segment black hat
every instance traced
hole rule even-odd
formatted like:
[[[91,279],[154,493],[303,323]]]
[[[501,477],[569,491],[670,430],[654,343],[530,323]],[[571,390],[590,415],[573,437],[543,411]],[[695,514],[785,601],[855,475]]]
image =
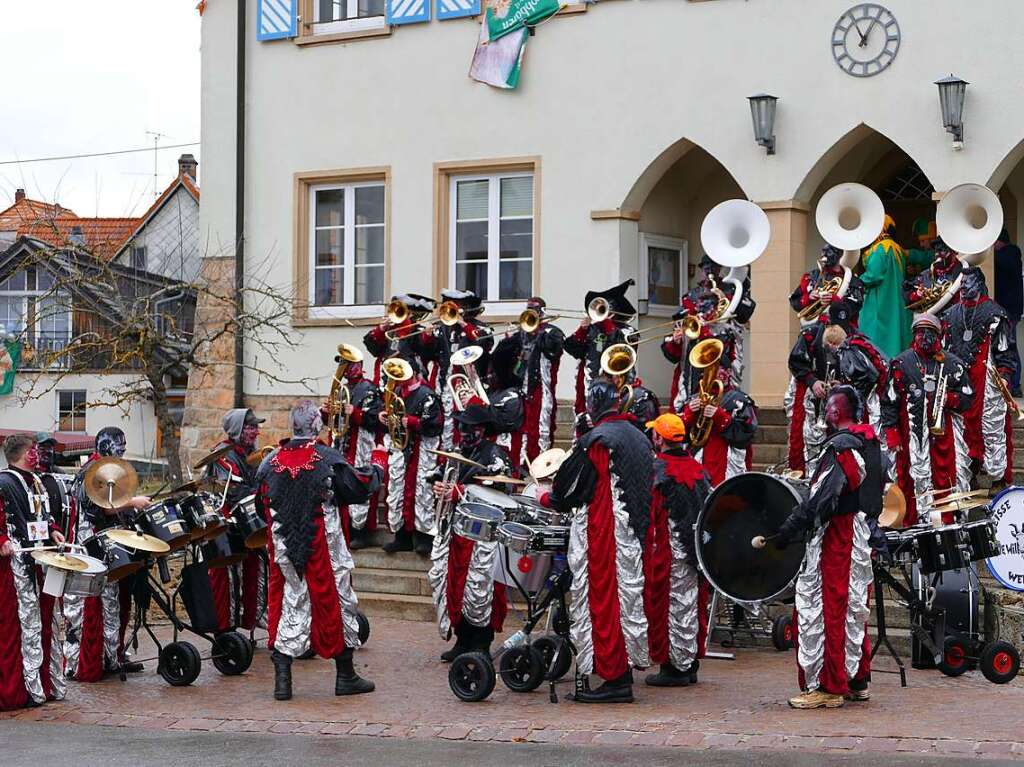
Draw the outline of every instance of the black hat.
[[[35,434],[36,443],[40,446],[47,444],[56,444],[57,442],[56,438],[48,432],[40,431]]]
[[[464,411],[455,413],[453,417],[456,422],[464,425],[483,426],[487,426],[496,424],[496,417],[494,411],[489,405],[471,404]]]
[[[636,283],[632,278],[618,285],[603,291],[588,291],[585,296],[584,305],[585,310],[594,299],[599,297],[607,300],[612,311],[620,315],[633,316],[638,312],[633,304],[626,298],[626,291]]]
[[[859,314],[859,309],[855,304],[842,298],[831,303],[828,309],[828,317],[831,324],[839,325],[848,331],[851,324],[856,321]]]
[[[427,313],[433,311],[436,303],[433,298],[413,293],[408,293],[399,295],[393,297],[393,300],[398,300],[404,303],[415,313]]]
[[[470,316],[477,313],[481,310],[482,304],[481,298],[472,291],[448,288],[441,291],[441,299],[444,301],[454,301],[462,310],[464,315]]]

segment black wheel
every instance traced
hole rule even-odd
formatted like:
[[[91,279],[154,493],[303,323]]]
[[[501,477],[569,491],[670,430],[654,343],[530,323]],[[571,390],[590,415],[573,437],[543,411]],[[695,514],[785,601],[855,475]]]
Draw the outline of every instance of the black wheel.
[[[229,631],[217,635],[214,639],[212,647],[211,659],[216,669],[225,676],[239,675],[248,669],[252,661],[253,655],[252,646],[246,638],[236,631]]]
[[[773,622],[771,639],[774,646],[778,651],[787,651],[792,649],[794,645],[794,629],[791,615],[780,615],[775,618]]]
[[[360,646],[365,646],[367,643],[371,633],[370,623],[366,615],[360,611],[356,610],[356,617],[358,624],[358,635],[360,642]]]
[[[162,678],[171,686],[189,686],[198,676],[201,669],[201,658],[199,652],[191,643],[183,642],[174,642],[164,646],[159,654],[158,671]]]
[[[542,660],[542,666],[545,670],[545,681],[556,681],[565,676],[571,668],[572,660],[572,655],[567,641],[561,637],[552,635],[541,637],[534,641],[532,646],[540,653]]]
[[[545,666],[543,656],[539,650],[531,646],[514,647],[503,653],[499,663],[499,669],[502,681],[512,692],[530,692],[536,689],[543,683],[545,676]]]
[[[453,661],[448,674],[450,688],[459,699],[466,702],[477,702],[486,699],[494,689],[496,681],[496,676],[494,667],[490,657],[486,654],[481,652],[462,653]]]
[[[970,668],[967,648],[963,641],[955,637],[946,637],[944,644],[942,657],[938,665],[939,670],[944,674],[951,677],[957,677],[967,672]]]
[[[995,684],[1004,684],[1013,680],[1018,674],[1020,667],[1020,656],[1016,647],[1010,643],[1002,640],[998,640],[987,644],[982,651],[979,661],[981,670],[986,679]]]

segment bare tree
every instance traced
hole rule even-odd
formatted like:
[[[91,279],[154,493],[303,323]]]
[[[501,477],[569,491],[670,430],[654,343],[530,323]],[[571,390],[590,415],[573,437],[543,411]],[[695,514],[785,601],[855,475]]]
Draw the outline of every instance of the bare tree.
[[[292,326],[293,300],[277,288],[252,277],[239,293],[233,285],[201,275],[190,281],[177,280],[97,258],[78,246],[54,248],[37,243],[17,263],[4,268],[3,278],[22,269],[35,276],[39,288],[34,301],[34,317],[19,339],[24,346],[23,363],[30,362],[29,384],[18,391],[22,400],[37,399],[55,391],[70,374],[116,375],[116,385],[109,386],[86,406],[117,407],[127,414],[135,404],[151,402],[162,434],[162,449],[171,482],[182,480],[179,426],[170,406],[169,391],[182,385],[191,372],[211,373],[201,378],[219,386],[231,388],[234,363],[211,351],[243,333],[247,347],[245,370],[255,374],[258,381],[301,385],[312,391],[310,380],[285,377],[276,362],[283,350],[297,344],[300,338]],[[62,327],[56,338],[39,333],[38,327]]]

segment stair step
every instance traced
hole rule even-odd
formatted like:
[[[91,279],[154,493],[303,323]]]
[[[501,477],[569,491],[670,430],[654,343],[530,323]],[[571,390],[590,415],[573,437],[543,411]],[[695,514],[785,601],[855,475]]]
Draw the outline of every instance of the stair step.
[[[426,573],[430,565],[429,559],[411,552],[397,552],[393,554],[387,554],[380,548],[367,548],[352,552],[358,571],[367,568],[393,571],[407,571],[417,573]]]
[[[758,423],[764,426],[785,426],[789,423],[784,409],[780,408],[758,408]]]
[[[754,439],[755,444],[776,444],[785,445],[788,439],[788,425],[772,425],[760,424]]]
[[[353,574],[353,584],[358,594],[369,593],[423,596],[431,596],[431,591],[424,572],[418,572],[410,570],[400,570],[381,568],[357,567]]]
[[[435,609],[431,597],[416,595],[390,594],[384,594],[373,592],[360,592],[358,595],[360,608],[367,616],[396,618],[401,620],[434,622],[436,618]]]

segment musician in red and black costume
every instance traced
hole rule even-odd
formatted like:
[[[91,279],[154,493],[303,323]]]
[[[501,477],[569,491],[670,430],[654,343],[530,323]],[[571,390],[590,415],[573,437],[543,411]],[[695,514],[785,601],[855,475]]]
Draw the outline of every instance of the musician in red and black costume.
[[[83,598],[80,611],[76,610],[74,599],[65,608],[68,640],[67,653],[67,675],[79,682],[98,682],[107,673],[122,671],[133,673],[143,671],[143,664],[126,658],[125,636],[132,613],[133,597],[137,579],[146,577],[144,572],[129,574],[115,582],[106,584],[100,596]],[[97,505],[87,496],[82,481],[89,466],[98,459],[108,457],[123,458],[128,447],[124,432],[119,427],[105,427],[97,433],[94,452],[77,476],[74,491],[78,514],[77,542],[82,543],[88,538],[109,527],[130,527],[133,515],[153,503],[148,496],[135,496],[123,507],[108,510]]]
[[[256,474],[262,509],[271,532],[269,543],[270,571],[268,594],[268,630],[275,672],[274,699],[287,701],[292,695],[291,662],[311,650],[322,657],[336,660],[335,695],[349,695],[372,692],[374,684],[358,676],[353,666],[353,650],[360,645],[357,615],[358,601],[350,581],[354,563],[343,537],[338,506],[364,502],[379,486],[384,473],[381,466],[355,468],[347,463],[341,453],[317,440],[324,425],[317,405],[305,400],[290,411],[292,436],[263,461]]]
[[[1011,391],[1015,360],[1008,316],[1003,308],[989,297],[984,275],[978,266],[963,268],[959,302],[946,307],[941,316],[944,328],[944,346],[968,364],[971,388],[976,393],[972,405],[963,413],[964,433],[971,462],[972,478],[984,472],[1000,487],[1012,483],[1013,465],[1013,417],[1003,394],[994,379],[996,375],[1005,383],[1006,391]]]
[[[827,353],[836,355],[836,382],[853,385],[865,406],[866,420],[881,434],[881,422],[880,403],[887,384],[889,361],[883,352],[866,336],[860,332],[857,322],[859,306],[844,299],[834,303],[830,310],[830,321],[834,323],[823,332]]]
[[[372,380],[375,385],[383,385],[381,378],[381,364],[384,359],[394,356],[401,356],[405,358],[418,357],[422,366],[424,362],[422,346],[424,339],[422,326],[414,320],[419,317],[427,317],[434,311],[435,301],[431,298],[417,294],[411,293],[393,296],[390,300],[405,303],[411,314],[400,323],[392,323],[387,319],[370,330],[363,338],[364,346],[375,359]]]
[[[63,655],[59,629],[59,609],[56,598],[41,592],[43,572],[28,553],[20,553],[15,549],[41,545],[62,544],[65,539],[49,514],[46,505],[33,503],[32,495],[45,495],[36,474],[38,451],[34,437],[26,435],[12,435],[5,440],[3,451],[9,467],[0,472],[0,711],[38,706],[49,700],[63,699],[66,688],[63,672]]]
[[[455,410],[450,389],[447,384],[451,369],[451,354],[458,349],[472,345],[480,346],[484,353],[474,364],[481,381],[486,378],[490,362],[489,357],[494,341],[491,329],[479,319],[484,309],[481,298],[473,292],[467,290],[445,289],[441,291],[441,301],[455,303],[459,310],[458,321],[449,326],[439,322],[424,330],[420,337],[423,361],[433,363],[427,381],[441,399],[445,421],[441,439],[441,449],[450,451],[457,438],[453,416]]]
[[[721,366],[730,370],[736,375],[736,370],[742,371],[742,362],[737,360],[740,347],[735,325],[731,323],[717,323],[703,322],[695,339],[688,339],[682,327],[674,328],[672,334],[666,337],[661,345],[662,354],[674,367],[670,391],[670,408],[673,413],[682,414],[693,397],[698,393],[702,371],[691,366],[689,362],[689,354],[694,345],[704,340],[715,338],[723,343]],[[679,322],[689,316],[696,316],[705,319],[714,316],[718,306],[718,298],[714,293],[708,292],[695,302],[688,296],[683,298],[683,307],[672,316]]]
[[[694,457],[708,472],[712,487],[735,475],[750,470],[753,456],[753,440],[758,427],[757,408],[752,398],[733,383],[732,370],[720,366],[716,376],[725,388],[718,404],[701,405],[700,398],[696,393],[689,401],[680,418],[691,434],[700,415],[711,419],[710,437],[705,445],[693,451]]]
[[[669,687],[686,686],[698,682],[699,659],[703,657],[706,643],[708,585],[699,572],[696,558],[693,527],[711,489],[707,472],[685,449],[687,430],[679,416],[667,412],[645,425],[651,429],[655,452],[651,518],[644,546],[644,600],[651,663],[660,664],[659,672],[646,676],[645,683],[650,686]]]
[[[855,389],[841,384],[832,391],[826,403],[827,440],[811,482],[810,495],[794,509],[768,543],[781,549],[803,537],[808,541],[794,596],[799,684],[804,693],[789,700],[789,706],[800,709],[839,708],[846,700],[859,702],[869,700],[870,646],[866,625],[869,612],[869,593],[873,578],[871,558],[871,538],[882,504],[886,471],[880,445],[872,426],[862,422],[863,410]],[[766,545],[766,539],[760,535],[751,542],[756,549]]]
[[[556,388],[560,361],[563,351],[565,336],[562,330],[547,319],[544,299],[532,296],[527,302],[527,308],[538,313],[540,324],[531,332],[521,329],[516,330],[498,343],[492,357],[492,367],[496,366],[498,358],[508,358],[511,373],[523,393],[524,403],[523,445],[519,454],[512,454],[515,465],[529,464],[542,452],[553,447],[557,411]]]
[[[257,465],[250,465],[248,460],[255,450],[260,432],[260,425],[265,419],[258,418],[249,408],[238,408],[227,411],[223,417],[222,426],[226,438],[214,448],[229,447],[229,452],[207,467],[207,474],[222,488],[227,484],[227,495],[220,513],[226,518],[230,518],[231,510],[243,499],[257,493],[256,472]],[[213,567],[208,569],[209,578],[217,617],[217,631],[227,631],[237,626],[251,631],[263,611],[266,590],[262,552],[248,552],[240,564],[227,567]],[[237,597],[241,598],[241,604],[237,604]]]
[[[863,304],[865,287],[859,277],[851,274],[845,292],[820,290],[828,282],[838,279],[840,288],[849,271],[841,262],[843,251],[831,245],[825,245],[816,266],[803,275],[800,282],[789,297],[790,307],[797,313],[819,299],[829,298],[829,303],[844,299],[858,314]],[[827,317],[827,313],[823,311],[822,316]],[[816,321],[811,319],[807,324]]]
[[[626,296],[627,290],[636,283],[631,279],[614,287],[601,291],[587,291],[584,302],[584,310],[588,308],[594,299],[603,297],[608,303],[610,312],[604,320],[594,324],[589,317],[585,317],[576,331],[565,339],[563,346],[565,352],[578,360],[575,388],[575,412],[577,416],[588,411],[586,400],[590,384],[601,376],[601,356],[605,349],[614,344],[627,342],[637,331],[630,323],[636,314],[636,309]]]
[[[589,385],[587,404],[594,427],[582,437],[560,467],[551,492],[541,501],[572,515],[567,556],[572,575],[570,618],[572,640],[577,650],[577,688],[574,699],[583,703],[612,703],[633,702],[631,667],[649,666],[647,623],[643,603],[644,581],[642,551],[649,524],[654,455],[650,443],[633,424],[631,416],[619,414],[620,401],[618,388],[608,380],[598,379]],[[589,686],[590,673],[606,681],[595,690]]]
[[[923,299],[930,288],[934,288],[943,283],[950,285],[955,282],[963,267],[963,263],[956,254],[940,237],[932,242],[933,259],[928,268],[923,270],[913,278],[904,282],[903,289],[906,305],[911,305]],[[959,292],[951,298],[954,303],[959,300]],[[923,307],[917,311],[922,311],[928,307]]]
[[[350,402],[345,408],[349,426],[345,435],[334,447],[340,450],[351,465],[367,465],[374,450],[383,446],[383,440],[386,430],[379,417],[384,408],[380,388],[364,376],[364,364],[360,361],[351,363],[345,368],[344,381],[349,390]],[[349,548],[357,551],[371,545],[370,537],[377,529],[377,520],[380,504],[384,501],[379,493],[372,496],[366,504],[356,504],[342,507],[342,522]],[[323,412],[328,419],[331,414]]]
[[[488,653],[496,631],[500,633],[508,608],[504,584],[495,582],[493,572],[499,549],[497,542],[474,541],[454,533],[450,515],[438,520],[431,556],[432,564],[427,576],[431,586],[440,635],[446,640],[455,637],[455,645],[440,656],[443,661],[451,662],[460,654],[474,650]],[[459,453],[480,466],[459,462],[455,482],[448,484],[441,481],[442,474],[438,471],[433,488],[434,496],[445,501],[452,510],[464,495],[466,484],[479,484],[479,475],[509,475],[512,469],[510,455],[505,448],[494,442],[499,423],[492,407],[478,400],[454,415],[460,435]],[[500,485],[494,488],[502,491],[506,486]]]
[[[525,423],[526,401],[521,386],[521,382],[514,373],[515,357],[499,345],[491,356],[489,376],[484,383],[496,420],[496,424],[489,438],[508,451],[511,471],[514,476],[519,476],[525,463],[520,459],[525,455],[525,446],[527,438]],[[470,401],[484,403],[474,395]],[[461,432],[456,435],[461,439]]]
[[[894,452],[895,480],[905,496],[907,505],[905,525],[909,526],[921,521],[928,522],[933,502],[932,491],[954,488],[962,492],[970,489],[970,461],[964,433],[963,413],[969,411],[976,395],[969,378],[967,364],[953,352],[943,350],[941,343],[941,322],[931,314],[923,314],[914,319],[912,347],[896,356],[890,364],[887,388],[881,403],[881,420],[888,449]],[[946,394],[936,410],[935,398],[940,387],[940,375],[946,379]],[[933,417],[939,410],[941,433],[932,433]],[[951,513],[943,521],[953,522]]]

